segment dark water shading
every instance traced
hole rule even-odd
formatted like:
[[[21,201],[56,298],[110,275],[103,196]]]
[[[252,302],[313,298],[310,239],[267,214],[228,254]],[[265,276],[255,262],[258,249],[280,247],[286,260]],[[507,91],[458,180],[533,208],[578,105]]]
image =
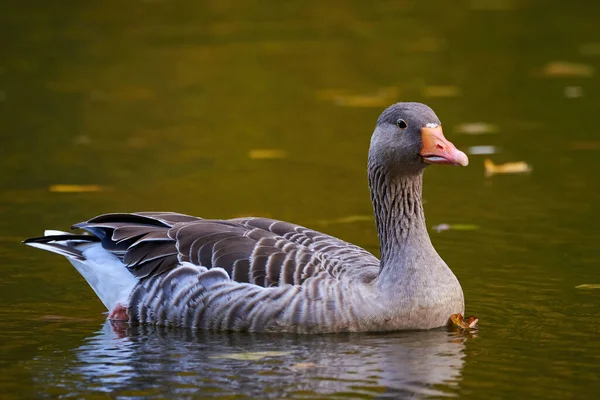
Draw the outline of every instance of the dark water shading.
[[[0,388],[1,398],[123,398],[160,397],[275,398],[384,398],[456,396],[478,398],[596,398],[600,390],[600,289],[576,289],[581,284],[600,284],[599,150],[600,3],[585,1],[498,0],[357,2],[267,1],[260,6],[219,1],[156,0],[109,2],[8,1],[2,4],[0,46]],[[115,211],[170,210],[207,217],[267,216],[294,222],[333,234],[376,253],[378,248],[366,183],[366,151],[375,120],[383,108],[394,101],[424,101],[437,111],[447,136],[457,147],[490,146],[494,154],[472,154],[468,168],[429,167],[425,174],[424,200],[428,226],[446,225],[469,229],[430,230],[434,245],[462,282],[468,312],[481,318],[478,334],[466,336],[444,331],[310,337],[196,333],[136,327],[118,335],[104,321],[102,305],[66,260],[18,244],[48,228],[62,229],[101,213]],[[500,163],[522,161],[532,167],[531,173],[485,176],[484,158]],[[284,352],[257,360],[236,360],[219,356],[261,351]]]

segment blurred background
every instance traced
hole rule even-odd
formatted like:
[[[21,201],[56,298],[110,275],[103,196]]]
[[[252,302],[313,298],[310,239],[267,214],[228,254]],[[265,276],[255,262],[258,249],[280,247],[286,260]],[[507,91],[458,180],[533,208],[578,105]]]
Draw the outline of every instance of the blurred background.
[[[273,1],[253,2],[170,0],[90,1],[8,1],[4,1],[0,18],[0,319],[0,391],[11,397],[172,396],[354,398],[458,395],[479,397],[587,398],[600,390],[597,378],[600,353],[599,187],[600,3],[581,0],[342,1]],[[61,229],[104,212],[166,210],[213,218],[259,215],[291,221],[341,237],[378,254],[378,245],[366,180],[366,153],[376,119],[383,109],[396,101],[420,101],[432,106],[442,121],[446,137],[471,157],[469,168],[430,167],[425,174],[425,210],[434,245],[462,282],[468,313],[480,317],[480,331],[469,335],[444,331],[312,338],[198,333],[137,329],[117,333],[104,324],[103,305],[65,259],[20,245],[20,241],[50,228]]]

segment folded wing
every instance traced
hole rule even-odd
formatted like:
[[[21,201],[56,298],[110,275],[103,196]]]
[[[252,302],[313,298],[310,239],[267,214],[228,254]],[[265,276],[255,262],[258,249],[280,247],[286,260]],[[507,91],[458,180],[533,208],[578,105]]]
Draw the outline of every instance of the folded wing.
[[[244,218],[228,220],[209,220],[176,213],[142,212],[127,214],[105,214],[74,226],[85,230],[100,238],[103,247],[120,258],[134,276],[141,279],[164,273],[185,262],[208,268],[222,267],[234,281],[250,283],[263,287],[281,286],[287,284],[301,285],[308,278],[322,274],[338,279],[342,274],[365,273],[365,266],[376,274],[380,261],[366,250],[331,236],[290,223],[264,218]]]

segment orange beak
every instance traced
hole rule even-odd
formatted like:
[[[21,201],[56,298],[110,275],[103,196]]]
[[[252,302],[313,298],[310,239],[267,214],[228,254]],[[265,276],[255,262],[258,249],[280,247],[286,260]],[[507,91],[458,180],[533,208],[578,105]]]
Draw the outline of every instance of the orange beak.
[[[466,154],[458,149],[449,141],[444,137],[442,128],[440,126],[433,128],[429,128],[425,127],[421,129],[423,145],[420,154],[425,163],[434,164],[445,164],[467,166],[469,162]]]

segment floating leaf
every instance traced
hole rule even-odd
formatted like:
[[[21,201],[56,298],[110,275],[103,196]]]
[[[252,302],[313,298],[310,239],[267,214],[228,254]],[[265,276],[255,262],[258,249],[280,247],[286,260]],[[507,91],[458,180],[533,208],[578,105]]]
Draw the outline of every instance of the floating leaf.
[[[455,132],[464,134],[473,135],[489,134],[493,134],[498,132],[498,127],[494,125],[488,123],[482,122],[472,122],[468,123],[464,123],[459,125],[455,128]]]
[[[476,230],[480,229],[480,227],[476,225],[470,224],[447,224],[443,223],[432,227],[432,229],[439,233],[444,231],[451,230],[467,231],[472,230]]]
[[[495,174],[509,174],[528,173],[532,171],[532,167],[526,163],[521,161],[519,162],[512,162],[501,164],[494,164],[491,159],[484,159],[484,164],[486,178]]]
[[[287,157],[287,153],[283,150],[279,149],[255,149],[249,151],[248,155],[250,159],[282,159]]]
[[[467,153],[474,155],[485,155],[494,154],[499,152],[497,147],[489,145],[482,145],[478,146],[472,146],[467,149]]]
[[[450,320],[453,326],[462,330],[466,330],[477,329],[478,318],[474,316],[471,316],[466,319],[460,314],[454,314],[450,316]]]
[[[51,185],[48,189],[50,192],[63,193],[79,193],[96,192],[105,191],[109,189],[105,186],[95,185],[94,184],[88,185],[82,185],[60,184]]]
[[[575,287],[577,289],[600,289],[600,284],[582,284]]]
[[[458,97],[460,94],[460,88],[457,86],[448,85],[444,86],[426,86],[423,90],[423,95],[426,97]]]
[[[592,77],[595,72],[593,67],[589,65],[580,63],[575,63],[563,61],[554,61],[549,63],[541,70],[542,76],[549,77]]]
[[[247,361],[254,361],[262,359],[268,357],[275,357],[284,356],[290,354],[290,352],[274,351],[261,351],[257,352],[252,352],[236,353],[224,354],[208,357],[214,359],[229,359]]]

